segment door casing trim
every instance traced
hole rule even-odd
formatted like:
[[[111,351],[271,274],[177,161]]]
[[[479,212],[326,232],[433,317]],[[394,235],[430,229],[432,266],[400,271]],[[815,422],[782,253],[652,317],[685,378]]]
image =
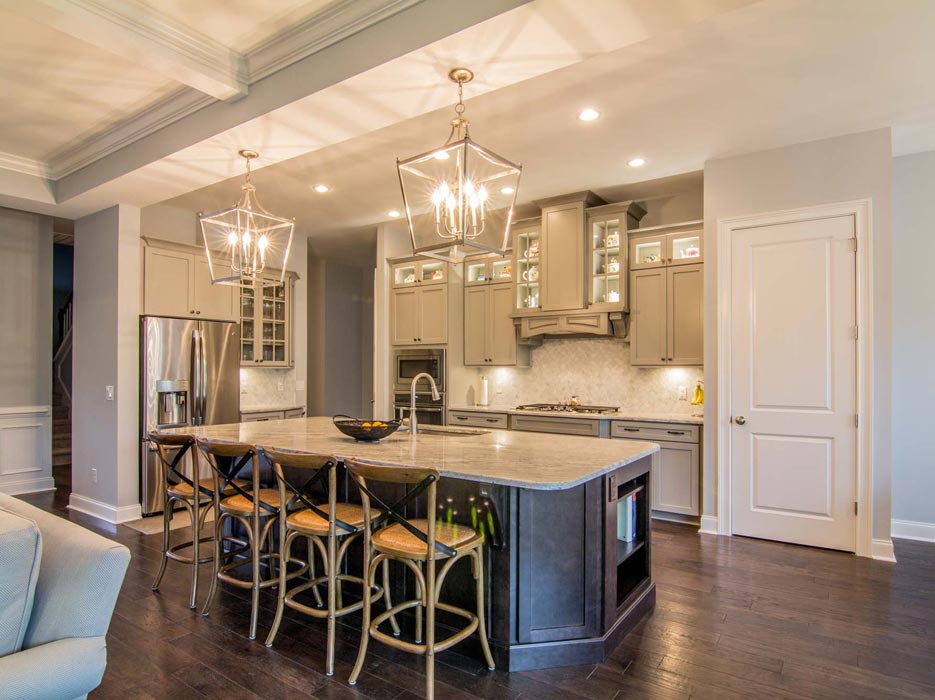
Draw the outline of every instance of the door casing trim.
[[[717,530],[719,535],[732,536],[731,493],[732,489],[731,394],[731,281],[733,232],[743,229],[845,216],[854,216],[857,242],[856,265],[856,314],[859,331],[857,342],[857,492],[856,555],[866,557],[873,557],[873,451],[873,281],[872,268],[873,256],[872,201],[868,198],[859,200],[720,219],[717,230],[717,296],[718,400],[716,440],[717,470]]]

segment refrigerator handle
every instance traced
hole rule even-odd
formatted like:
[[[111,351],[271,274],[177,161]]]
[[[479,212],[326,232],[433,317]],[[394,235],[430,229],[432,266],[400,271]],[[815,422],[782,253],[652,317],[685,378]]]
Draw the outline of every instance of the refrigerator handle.
[[[200,347],[200,353],[201,375],[200,381],[201,403],[200,411],[201,423],[203,426],[205,422],[205,416],[207,408],[207,376],[205,342],[203,331],[199,331]]]
[[[200,379],[201,373],[200,350],[200,346],[198,338],[198,330],[193,330],[192,334],[191,357],[191,377],[190,390],[191,394],[190,399],[191,423],[194,427],[200,424]]]

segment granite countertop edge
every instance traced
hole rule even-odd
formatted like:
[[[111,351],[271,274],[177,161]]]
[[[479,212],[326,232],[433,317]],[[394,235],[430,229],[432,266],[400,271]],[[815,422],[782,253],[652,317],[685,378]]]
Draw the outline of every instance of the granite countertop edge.
[[[276,411],[287,411],[297,409],[305,409],[304,405],[292,404],[271,404],[273,405],[252,406],[246,407],[242,406],[238,409],[240,413],[254,413]]]
[[[549,412],[526,410],[519,410],[507,407],[459,405],[461,406],[448,406],[448,411],[458,411],[492,413],[542,417],[551,417],[598,420],[631,420],[635,421],[703,425],[703,417],[699,416],[664,413],[640,413],[623,410],[607,414],[587,414],[568,412]]]

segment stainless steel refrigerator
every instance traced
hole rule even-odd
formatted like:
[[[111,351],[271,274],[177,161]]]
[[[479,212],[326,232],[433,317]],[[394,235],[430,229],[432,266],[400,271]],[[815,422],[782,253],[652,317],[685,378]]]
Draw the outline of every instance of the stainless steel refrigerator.
[[[240,332],[239,323],[145,316],[141,320],[141,474],[140,483],[142,511],[145,516],[163,511],[164,500],[159,481],[158,456],[146,441],[147,433],[162,428],[233,423],[239,422],[239,404]]]

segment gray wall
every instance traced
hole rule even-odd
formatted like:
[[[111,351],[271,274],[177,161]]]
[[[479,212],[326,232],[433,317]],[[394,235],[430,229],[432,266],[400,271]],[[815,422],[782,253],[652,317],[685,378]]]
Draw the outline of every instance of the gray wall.
[[[891,467],[892,448],[891,435],[892,317],[892,215],[891,140],[889,128],[706,162],[704,177],[705,247],[705,385],[706,390],[703,493],[703,514],[715,516],[717,508],[716,476],[717,392],[717,228],[719,219],[867,198],[872,198],[874,250],[873,280],[874,328],[873,466],[874,474],[873,539],[888,540],[890,535]]]
[[[372,269],[351,266],[309,255],[307,272],[309,281],[308,318],[308,415],[333,415],[341,413],[357,417],[372,417],[370,401],[373,395],[373,292]]]
[[[935,529],[935,434],[932,421],[932,398],[935,394],[935,370],[932,359],[935,348],[935,275],[932,271],[932,262],[935,258],[935,151],[893,159],[893,166],[893,492],[892,515],[894,520],[929,524]]]
[[[52,341],[53,323],[52,296],[53,218],[0,207],[0,313],[6,332],[0,334],[0,407],[42,406],[51,405],[52,381]]]

